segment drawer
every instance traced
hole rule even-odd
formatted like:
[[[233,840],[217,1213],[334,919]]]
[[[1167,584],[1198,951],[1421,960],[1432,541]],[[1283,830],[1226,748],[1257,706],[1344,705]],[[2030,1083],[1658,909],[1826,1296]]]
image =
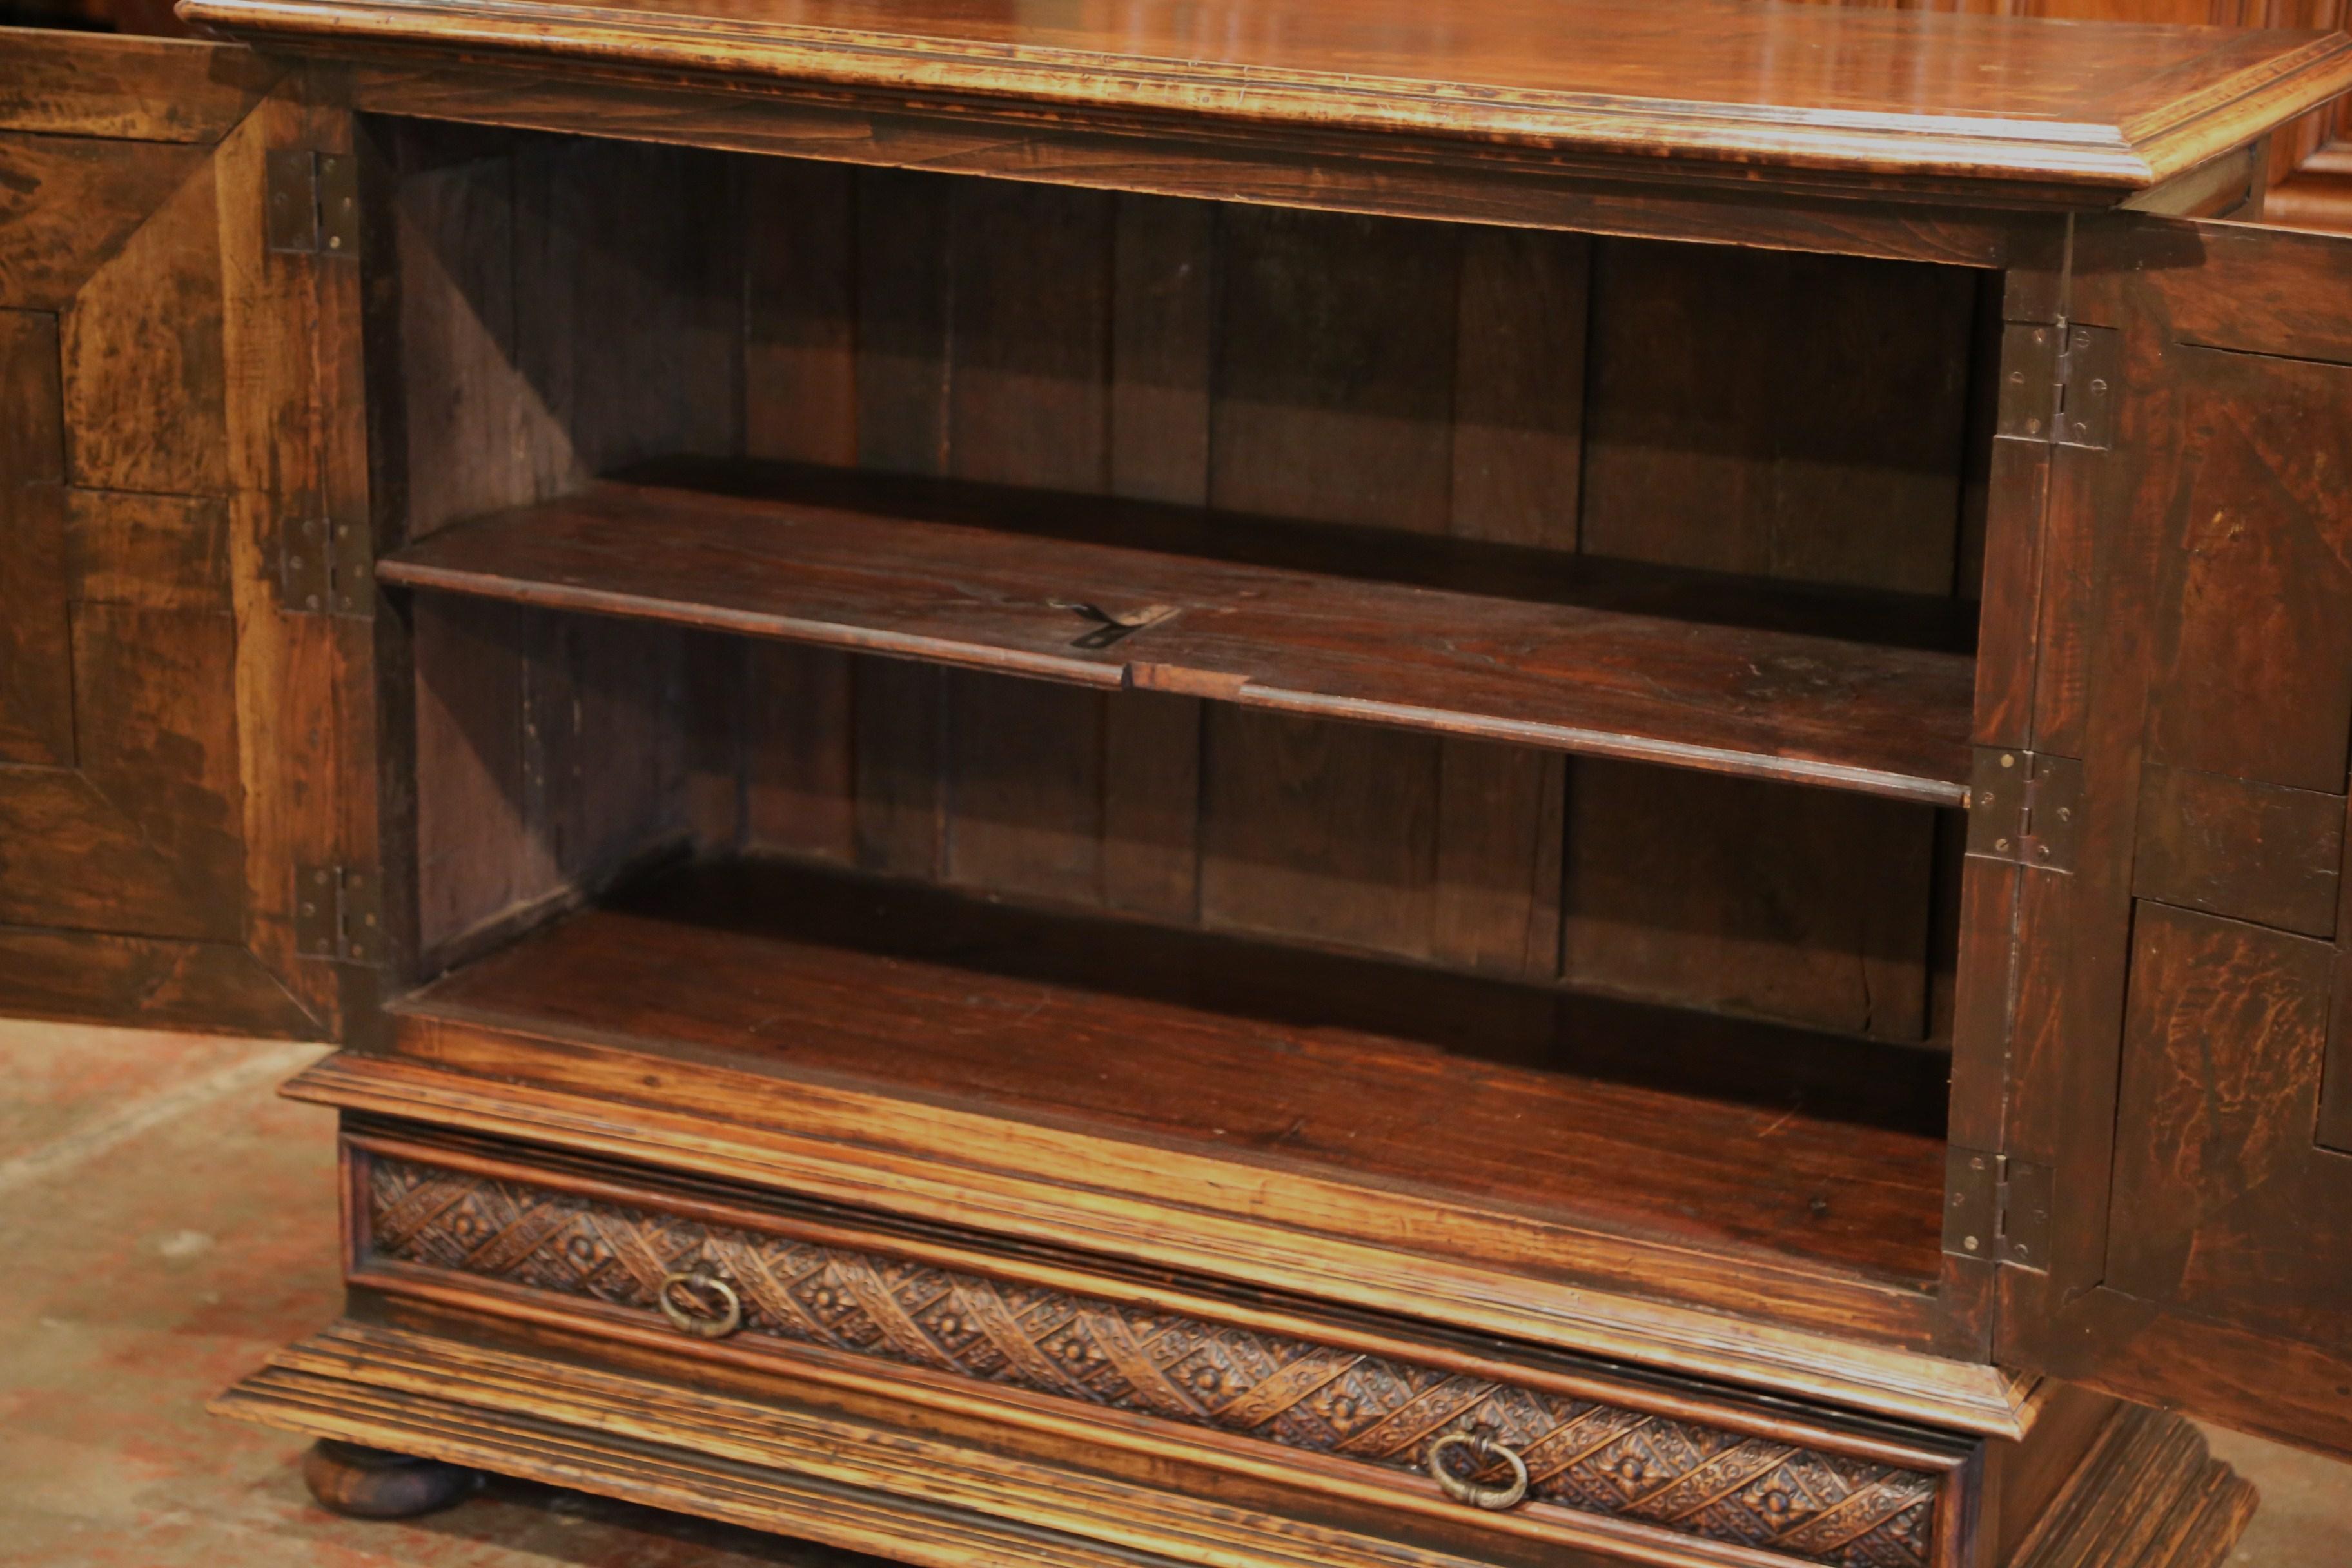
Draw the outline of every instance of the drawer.
[[[679,1359],[766,1364],[917,1402],[947,1401],[1011,1422],[1091,1425],[1097,1442],[1184,1448],[1191,1459],[1278,1474],[1284,1482],[1569,1543],[1671,1546],[1657,1561],[1790,1562],[1869,1568],[1941,1568],[1975,1472],[1961,1441],[1858,1418],[1849,1428],[1725,1392],[1196,1281],[1157,1278],[1071,1256],[518,1146],[451,1142],[409,1129],[359,1125],[345,1133],[349,1270],[355,1286],[662,1345]]]

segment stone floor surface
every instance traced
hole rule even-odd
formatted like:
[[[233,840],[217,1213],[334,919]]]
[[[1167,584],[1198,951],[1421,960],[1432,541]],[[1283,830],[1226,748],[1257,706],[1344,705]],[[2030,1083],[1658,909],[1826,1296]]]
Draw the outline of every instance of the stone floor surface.
[[[539,1488],[500,1483],[475,1500],[427,1520],[387,1524],[341,1521],[312,1507],[299,1478],[299,1439],[204,1415],[203,1402],[282,1344],[331,1321],[338,1307],[329,1113],[275,1099],[271,1089],[317,1053],[312,1047],[0,1021],[0,1565],[85,1568],[879,1568],[868,1559]],[[2262,1489],[2266,1503],[2235,1561],[2265,1568],[2352,1568],[2352,1469],[2231,1434],[2213,1434],[2214,1447]]]

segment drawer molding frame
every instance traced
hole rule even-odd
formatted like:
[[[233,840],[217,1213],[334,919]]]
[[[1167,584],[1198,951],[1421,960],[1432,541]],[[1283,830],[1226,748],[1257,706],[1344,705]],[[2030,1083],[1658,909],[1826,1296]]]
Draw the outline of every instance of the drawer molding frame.
[[[818,1087],[757,1109],[766,1119],[755,1135],[732,1118],[622,1105],[609,1090],[495,1079],[476,1069],[469,1042],[445,1028],[424,1058],[346,1050],[320,1062],[286,1086],[289,1096],[371,1119],[449,1126],[488,1138],[647,1166],[692,1170],[753,1187],[969,1226],[1214,1277],[1261,1281],[1300,1295],[1402,1316],[1441,1315],[1465,1329],[1629,1363],[1665,1364],[1696,1377],[1995,1437],[2021,1439],[2033,1421],[2042,1380],[1984,1365],[1780,1326],[1739,1321],[1720,1312],[1596,1288],[1585,1280],[1528,1277],[1420,1247],[1349,1239],[1327,1229],[1303,1235],[1262,1215],[1238,1216],[1201,1206],[1215,1186],[1231,1189],[1231,1165],[1216,1174],[1156,1157],[1117,1168],[1137,1184],[1122,1193],[1032,1179],[985,1163],[973,1145],[988,1118],[928,1119],[922,1126],[927,1150],[956,1149],[955,1160],[856,1141]],[[695,1093],[713,1102],[757,1088],[751,1076],[624,1052],[608,1061],[593,1047],[550,1057],[594,1056],[580,1071],[598,1084],[659,1071],[667,1080],[698,1075]],[[1055,1142],[1077,1163],[1135,1154],[1127,1144]],[[1055,1140],[1055,1129],[1024,1128],[1021,1135]]]
[[[362,1129],[345,1137],[350,1282],[367,1290],[620,1340],[678,1358],[775,1370],[884,1394],[1176,1455],[1378,1506],[1459,1522],[1467,1512],[1419,1468],[1425,1443],[1446,1430],[1485,1432],[1527,1452],[1538,1476],[1528,1505],[1479,1522],[1510,1535],[1693,1563],[1910,1568],[1948,1561],[1977,1479],[1967,1444],[1868,1422],[1852,1430],[1730,1398],[1493,1355],[1358,1324],[898,1233],[778,1205],[695,1193],[647,1173],[604,1173],[545,1155],[530,1162]],[[746,1330],[720,1342],[670,1328],[655,1301],[664,1275],[697,1265],[716,1268],[743,1293]],[[1183,1394],[1141,1361],[1133,1324],[1160,1335],[1169,1367],[1240,1381],[1243,1391],[1219,1405]],[[955,1353],[892,1300],[912,1281],[931,1305],[953,1296]],[[817,1298],[793,1297],[767,1259],[789,1253],[794,1285],[816,1279]]]

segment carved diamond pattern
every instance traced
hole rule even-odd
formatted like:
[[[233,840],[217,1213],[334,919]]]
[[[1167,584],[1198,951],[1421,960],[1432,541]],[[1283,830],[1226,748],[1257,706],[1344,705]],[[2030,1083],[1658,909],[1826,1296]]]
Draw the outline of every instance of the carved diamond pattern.
[[[1570,1509],[1628,1519],[1840,1568],[1925,1568],[1928,1559],[1936,1477],[1693,1423],[1253,1331],[861,1251],[722,1226],[380,1157],[370,1169],[372,1247],[384,1258],[651,1312],[664,1276],[699,1268],[730,1280],[743,1301],[743,1331],[961,1374],[974,1380],[1235,1432],[1294,1447],[1419,1471],[1429,1441],[1446,1430],[1485,1434],[1519,1452],[1528,1468],[1533,1497]]]

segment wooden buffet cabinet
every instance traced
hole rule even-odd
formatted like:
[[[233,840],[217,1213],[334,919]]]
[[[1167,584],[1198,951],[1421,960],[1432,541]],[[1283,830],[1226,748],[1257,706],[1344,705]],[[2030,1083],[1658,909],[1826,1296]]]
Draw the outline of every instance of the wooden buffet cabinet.
[[[2221,1562],[2254,1500],[2170,1409],[2352,1452],[2352,911],[2341,878],[2352,723],[2352,239],[2262,227],[2265,136],[2352,88],[2347,37],[1708,3],[1033,0],[184,0],[218,45],[0,37],[0,1006],[338,1038],[289,1092],[341,1111],[348,1315],[224,1395],[222,1411],[314,1435],[321,1499],[384,1513],[444,1500],[471,1468],[549,1480],[931,1564],[2195,1568]]]

